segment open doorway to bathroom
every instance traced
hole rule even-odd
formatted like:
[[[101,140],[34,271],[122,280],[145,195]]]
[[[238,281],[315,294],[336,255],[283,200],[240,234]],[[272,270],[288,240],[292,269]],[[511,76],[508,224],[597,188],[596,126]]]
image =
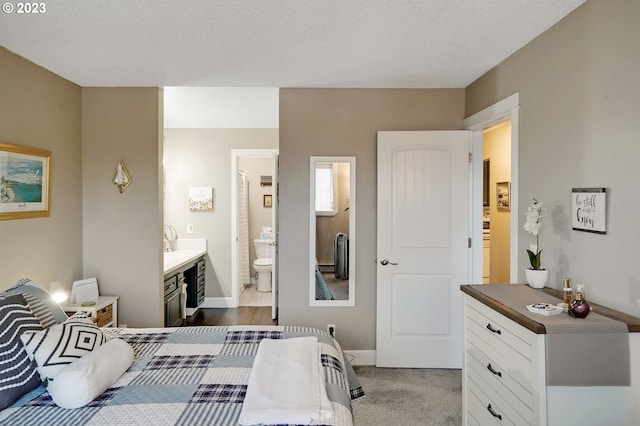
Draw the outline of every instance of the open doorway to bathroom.
[[[277,237],[274,210],[277,196],[274,175],[277,150],[248,150],[232,150],[232,254],[232,287],[235,306],[273,306],[277,295],[277,284],[273,283],[275,277],[273,256]]]

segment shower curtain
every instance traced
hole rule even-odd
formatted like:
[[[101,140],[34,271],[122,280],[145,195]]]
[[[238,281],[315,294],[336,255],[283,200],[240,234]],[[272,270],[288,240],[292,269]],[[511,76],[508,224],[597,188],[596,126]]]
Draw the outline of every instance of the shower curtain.
[[[238,170],[237,183],[237,218],[238,240],[237,248],[238,252],[238,273],[239,295],[244,289],[244,285],[250,283],[249,247],[249,223],[248,200],[248,186],[247,173],[242,170]]]

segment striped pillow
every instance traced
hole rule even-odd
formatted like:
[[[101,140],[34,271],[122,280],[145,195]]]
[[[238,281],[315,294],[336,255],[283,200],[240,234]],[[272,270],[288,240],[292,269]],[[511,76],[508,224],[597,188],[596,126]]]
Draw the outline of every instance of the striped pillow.
[[[41,381],[36,370],[36,364],[29,357],[20,340],[20,336],[25,332],[36,332],[42,329],[41,325],[28,308],[26,300],[20,295],[2,295],[0,299],[0,410],[9,406],[24,394],[40,385]]]
[[[35,359],[38,371],[42,380],[47,381],[53,378],[67,365],[89,353],[104,343],[106,339],[101,331],[90,319],[73,317],[61,324],[57,324],[38,332],[26,332],[22,334],[21,339],[30,358]]]
[[[20,294],[25,298],[28,303],[30,309],[41,324],[43,328],[47,328],[54,324],[64,322],[67,318],[67,316],[59,304],[54,301],[50,293],[36,283],[28,279],[22,278],[15,285],[2,293],[0,295]]]

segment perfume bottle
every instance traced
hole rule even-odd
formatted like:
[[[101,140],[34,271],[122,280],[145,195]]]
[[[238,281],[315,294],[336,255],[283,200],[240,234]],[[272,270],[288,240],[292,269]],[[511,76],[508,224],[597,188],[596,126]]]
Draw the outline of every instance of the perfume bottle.
[[[569,307],[569,315],[575,318],[585,318],[589,314],[590,310],[590,306],[585,299],[584,292],[584,287],[578,283],[576,290],[575,299],[570,302]]]
[[[569,305],[573,299],[573,291],[572,282],[571,278],[565,278],[563,281],[563,299],[564,307],[568,309]]]

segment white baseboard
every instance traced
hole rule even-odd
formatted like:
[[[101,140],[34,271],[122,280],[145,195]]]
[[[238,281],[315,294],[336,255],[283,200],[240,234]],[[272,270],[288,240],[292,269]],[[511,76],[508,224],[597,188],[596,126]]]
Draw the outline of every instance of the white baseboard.
[[[343,350],[346,356],[351,365],[376,365],[376,350]]]

